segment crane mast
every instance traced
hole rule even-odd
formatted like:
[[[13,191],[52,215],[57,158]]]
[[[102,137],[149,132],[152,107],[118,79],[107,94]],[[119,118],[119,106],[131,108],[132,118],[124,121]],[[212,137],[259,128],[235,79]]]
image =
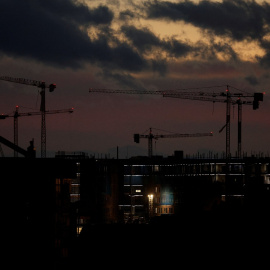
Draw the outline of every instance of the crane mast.
[[[152,128],[150,128],[148,134],[134,134],[134,142],[138,143],[140,142],[140,138],[144,138],[148,139],[148,156],[151,157],[152,157],[153,153],[153,139],[158,140],[156,139],[163,138],[176,138],[193,137],[212,136],[213,136],[213,134],[212,132],[208,133],[197,133],[191,134],[183,133],[185,134],[176,133],[161,135],[163,134],[158,134],[154,135],[152,132]]]
[[[9,117],[13,117],[14,119],[14,145],[18,145],[18,118],[22,116],[30,116],[41,115],[42,113],[41,111],[31,112],[24,112],[20,113],[19,110],[19,106],[16,106],[14,114],[2,114],[0,115],[0,119],[5,119]],[[45,114],[49,114],[66,113],[73,113],[74,109],[75,108],[70,108],[68,109],[50,110],[49,111],[47,110],[46,109]],[[18,152],[14,150],[14,157],[16,157],[18,156]]]
[[[231,103],[231,96],[228,88],[227,86],[227,90],[226,109],[226,157],[229,158],[231,154],[230,151],[230,119]]]
[[[226,92],[214,92],[192,91],[187,91],[183,92],[178,90],[190,90],[206,88],[214,88],[222,86],[203,87],[197,88],[181,89],[169,90],[171,89],[163,90],[152,91],[146,90],[136,90],[132,89],[128,90],[118,89],[91,88],[89,90],[90,94],[96,92],[96,93],[133,94],[150,94],[161,95],[164,97],[178,98],[183,99],[203,101],[218,102],[226,103],[226,123],[220,132],[226,127],[226,157],[230,158],[231,155],[230,150],[230,123],[231,105],[238,104],[238,157],[241,158],[241,149],[242,127],[242,105],[253,105],[253,110],[258,109],[260,101],[263,101],[263,97],[264,93],[231,93],[229,90],[230,85],[226,85]],[[242,101],[241,98],[253,98],[253,101],[248,100]],[[233,99],[237,97],[237,100]]]
[[[15,78],[7,76],[0,76],[0,80],[2,80],[20,84],[35,86],[41,89],[40,93],[41,97],[41,103],[40,107],[41,117],[41,157],[45,158],[46,156],[46,110],[45,95],[45,91],[48,87],[49,91],[49,92],[53,92],[57,85],[53,84],[46,84],[46,83],[42,81],[32,80],[21,78]]]
[[[241,158],[242,148],[242,102],[240,98],[237,102],[238,106],[238,133],[237,150],[238,158]]]
[[[185,99],[189,99],[203,101],[219,102],[226,103],[226,123],[219,132],[221,132],[226,126],[226,157],[229,159],[231,155],[230,150],[230,126],[231,118],[230,120],[231,109],[231,105],[238,104],[238,133],[237,150],[237,154],[238,158],[241,158],[242,148],[242,105],[253,105],[253,110],[259,109],[259,102],[263,100],[264,93],[252,93],[254,94],[246,93],[231,93],[229,90],[229,85],[227,85],[226,93],[222,92],[218,93],[214,93],[206,92],[208,93],[196,92],[191,92],[187,95],[186,93],[178,92],[179,93],[173,92],[164,93],[162,97],[167,97]],[[240,98],[253,98],[253,101],[249,100],[243,100]],[[238,98],[236,100],[232,98]]]

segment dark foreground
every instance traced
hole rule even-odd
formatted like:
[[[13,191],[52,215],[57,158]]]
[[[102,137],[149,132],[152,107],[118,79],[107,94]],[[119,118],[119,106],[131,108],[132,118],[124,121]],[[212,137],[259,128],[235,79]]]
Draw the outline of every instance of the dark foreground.
[[[266,251],[263,247],[269,243],[269,222],[266,217],[259,215],[248,216],[243,214],[238,213],[219,216],[219,215],[206,214],[194,217],[188,217],[184,220],[173,217],[161,218],[154,220],[149,224],[137,224],[89,225],[85,227],[80,236],[75,242],[69,259],[55,264],[56,269],[79,269],[76,267],[85,268],[116,268],[124,269],[133,268],[159,268],[163,267],[170,268],[183,268],[204,267],[217,264],[215,268],[219,265],[231,267],[236,267],[238,262],[242,268],[247,263],[256,258],[257,252],[261,250],[260,256]],[[257,265],[261,264],[258,260]]]
[[[186,215],[181,217],[163,217],[154,219],[148,224],[89,224],[85,226],[80,235],[71,243],[69,253],[61,259],[56,258],[53,251],[55,247],[46,245],[48,236],[45,229],[17,230],[22,233],[20,238],[14,239],[6,245],[7,256],[3,256],[3,263],[8,261],[9,269],[15,269],[14,267],[19,265],[24,269],[57,269],[62,270],[79,269],[113,268],[124,269],[135,268],[139,269],[148,267],[155,268],[199,268],[211,266],[233,268],[240,267],[242,269],[252,261],[256,261],[258,270],[263,260],[269,257],[269,238],[270,223],[268,219],[269,213],[246,213],[221,212],[217,213],[204,213],[196,216]]]

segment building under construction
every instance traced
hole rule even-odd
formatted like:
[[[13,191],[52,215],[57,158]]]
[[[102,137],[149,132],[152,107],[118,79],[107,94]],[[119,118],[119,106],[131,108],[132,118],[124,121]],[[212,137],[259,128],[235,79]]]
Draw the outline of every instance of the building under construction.
[[[147,225],[156,224],[165,217],[174,217],[184,223],[188,218],[212,214],[224,217],[251,217],[264,218],[266,211],[270,211],[270,158],[263,158],[249,157],[241,159],[193,159],[183,158],[183,155],[176,155],[169,158],[142,157],[127,159],[100,159],[90,158],[83,153],[68,153],[62,152],[57,154],[55,158],[0,158],[2,186],[4,201],[8,206],[5,210],[4,219],[12,225],[11,235],[15,237],[24,238],[17,243],[26,243],[30,245],[28,252],[24,244],[21,248],[25,253],[24,260],[30,253],[36,256],[44,256],[37,251],[39,246],[48,246],[46,257],[52,257],[56,261],[61,261],[69,257],[74,251],[74,243],[81,238],[86,227],[107,224],[142,224]]]

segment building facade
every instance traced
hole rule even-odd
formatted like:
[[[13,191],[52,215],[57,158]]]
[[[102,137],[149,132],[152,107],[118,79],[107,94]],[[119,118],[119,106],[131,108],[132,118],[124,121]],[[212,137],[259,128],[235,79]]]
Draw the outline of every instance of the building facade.
[[[121,206],[125,212],[125,217],[130,216],[134,219],[148,219],[154,216],[169,215],[174,215],[179,214],[184,211],[191,211],[195,212],[212,210],[217,208],[221,205],[231,206],[232,209],[246,210],[257,207],[262,210],[265,207],[269,207],[270,187],[270,174],[269,159],[246,158],[241,160],[211,159],[174,159],[130,160],[124,164],[124,171],[125,203]]]
[[[55,158],[38,159],[18,158],[0,158],[1,176],[1,183],[4,201],[7,202],[5,220],[16,227],[12,232],[18,236],[23,235],[28,243],[32,243],[32,249],[27,254],[38,252],[38,246],[47,245],[51,247],[51,256],[59,259],[68,257],[72,250],[74,243],[86,226],[90,224],[102,224],[149,223],[152,219],[167,216],[174,216],[181,217],[185,212],[194,215],[206,212],[212,212],[226,209],[230,211],[266,215],[270,209],[270,158],[218,159],[153,158],[113,159],[98,159],[81,156],[66,157],[62,155]]]

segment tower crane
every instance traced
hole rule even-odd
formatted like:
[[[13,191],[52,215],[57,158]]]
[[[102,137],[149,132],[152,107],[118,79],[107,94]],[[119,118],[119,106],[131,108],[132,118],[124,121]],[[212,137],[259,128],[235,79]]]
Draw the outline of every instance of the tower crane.
[[[31,112],[22,112],[24,113],[19,112],[19,106],[16,106],[15,110],[13,114],[2,114],[0,115],[0,119],[5,119],[9,117],[13,117],[14,119],[14,145],[18,145],[18,118],[22,116],[28,116],[41,115],[42,113],[41,111]],[[74,109],[75,108],[70,108],[68,109],[50,110],[45,111],[46,114],[50,114],[65,113],[73,113]],[[18,153],[18,152],[14,150],[14,157],[17,157]]]
[[[152,143],[153,139],[158,140],[156,139],[163,138],[167,138],[192,137],[212,136],[213,136],[213,134],[212,132],[208,133],[203,133],[185,134],[181,134],[177,133],[167,134],[163,135],[159,134],[154,135],[152,132],[152,128],[150,128],[148,134],[134,134],[134,142],[138,143],[140,142],[140,138],[144,138],[148,139],[148,155],[151,159],[153,152],[153,148]]]
[[[179,92],[168,92],[163,94],[163,97],[170,97],[175,98],[197,100],[202,101],[221,102],[226,103],[226,124],[221,128],[220,133],[226,126],[226,157],[229,158],[231,154],[230,153],[230,115],[231,105],[238,104],[238,131],[237,152],[238,158],[241,158],[242,146],[242,105],[253,105],[253,110],[259,109],[259,102],[263,100],[264,93],[255,93],[251,94],[247,93],[231,93],[229,90],[229,86],[227,85],[226,93],[222,92],[217,93],[203,92],[191,92],[187,93]],[[253,101],[249,100],[242,100],[242,98],[253,98]],[[238,99],[232,99],[236,97]]]
[[[230,85],[226,85],[226,92],[209,92],[197,91],[205,88],[210,88],[225,87],[224,85],[220,86],[217,86],[203,87],[182,89],[168,90],[159,90],[155,91],[143,90],[129,90],[113,89],[91,88],[89,90],[90,93],[94,92],[101,93],[113,93],[136,94],[152,94],[161,95],[164,97],[168,97],[184,99],[203,101],[219,102],[226,103],[226,123],[224,127],[219,131],[221,132],[226,126],[226,157],[229,158],[231,154],[230,153],[230,117],[231,105],[238,104],[238,157],[241,157],[241,140],[242,134],[241,130],[242,122],[242,105],[253,105],[253,109],[255,110],[259,108],[259,102],[263,101],[263,97],[264,93],[255,93],[251,94],[241,93],[231,93],[229,90]],[[253,101],[247,100],[242,100],[242,98],[253,98]],[[178,90],[188,90],[183,92]],[[195,91],[189,91],[191,90],[197,90]]]
[[[34,145],[34,140],[30,141],[30,146],[26,148],[28,149],[26,150],[13,143],[1,136],[0,137],[0,143],[1,143],[14,150],[14,151],[18,152],[28,158],[35,158],[36,156],[36,152]]]
[[[49,88],[49,92],[53,92],[56,87],[56,85],[52,83],[53,84],[48,84],[42,81],[32,80],[21,78],[15,78],[7,76],[0,76],[0,80],[8,81],[10,82],[28,85],[35,86],[41,89],[40,93],[41,97],[40,111],[41,113],[41,157],[46,157],[46,117],[45,90]]]
[[[121,94],[136,94],[134,95],[141,94],[146,94],[159,95],[163,95],[165,91],[163,90],[157,90],[153,91],[149,90],[145,90],[127,89],[128,90],[122,89],[114,89],[96,88],[89,88],[89,93],[104,93]]]

